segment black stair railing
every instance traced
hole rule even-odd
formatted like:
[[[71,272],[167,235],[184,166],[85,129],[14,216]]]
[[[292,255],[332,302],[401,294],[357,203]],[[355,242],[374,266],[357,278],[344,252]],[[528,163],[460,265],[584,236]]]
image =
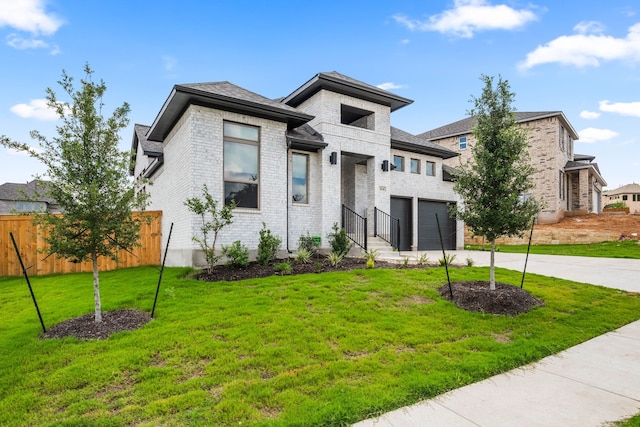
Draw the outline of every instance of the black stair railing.
[[[348,237],[357,245],[361,247],[365,250],[367,250],[367,218],[363,217],[344,205],[342,205],[342,225]]]
[[[377,208],[374,208],[374,236],[377,236],[391,245],[394,249],[399,250],[400,244],[400,220]]]

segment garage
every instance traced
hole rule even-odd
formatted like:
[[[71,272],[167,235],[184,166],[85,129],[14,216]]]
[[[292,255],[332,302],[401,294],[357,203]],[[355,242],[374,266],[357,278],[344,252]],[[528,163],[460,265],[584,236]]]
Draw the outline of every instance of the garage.
[[[390,214],[391,216],[399,219],[400,227],[400,232],[399,251],[410,251],[413,238],[412,229],[413,225],[412,218],[412,200],[409,198],[391,197],[390,204]]]
[[[445,250],[456,250],[456,221],[450,215],[447,202],[423,200],[418,200],[418,250],[441,250],[440,237],[438,231],[438,223],[436,219],[437,212],[444,248]]]

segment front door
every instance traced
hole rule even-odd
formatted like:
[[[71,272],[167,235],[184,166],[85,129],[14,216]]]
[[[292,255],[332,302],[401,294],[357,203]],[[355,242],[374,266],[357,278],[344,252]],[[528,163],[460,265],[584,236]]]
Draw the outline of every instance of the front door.
[[[412,244],[412,200],[408,198],[391,197],[390,212],[391,216],[399,219],[400,228],[399,251],[410,251]]]

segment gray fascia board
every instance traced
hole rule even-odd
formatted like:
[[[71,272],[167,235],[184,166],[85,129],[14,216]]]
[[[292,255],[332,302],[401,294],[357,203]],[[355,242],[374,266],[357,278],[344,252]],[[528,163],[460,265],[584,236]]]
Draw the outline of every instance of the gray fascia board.
[[[299,112],[286,111],[248,101],[177,85],[176,84],[149,131],[148,140],[162,142],[166,136],[190,104],[236,112],[267,119],[288,123],[295,127],[312,120],[314,117],[305,113]]]
[[[584,169],[591,169],[592,173],[596,176],[599,182],[601,182],[601,183],[603,187],[608,185],[604,179],[601,175],[599,171],[595,166],[595,165],[591,163],[589,164],[585,164],[584,166],[568,167],[570,168],[564,167],[564,171],[568,172],[573,171],[578,171]]]
[[[422,154],[430,155],[436,157],[447,159],[460,156],[459,154],[446,149],[440,150],[430,147],[421,146],[421,145],[404,142],[396,141],[391,141],[391,148],[411,152]]]
[[[355,84],[351,82],[336,78],[323,73],[318,73],[312,78],[289,95],[283,99],[283,103],[295,107],[307,99],[320,90],[323,89],[366,100],[380,104],[389,106],[392,112],[396,110],[412,103],[412,100],[381,90],[378,92],[363,86]]]

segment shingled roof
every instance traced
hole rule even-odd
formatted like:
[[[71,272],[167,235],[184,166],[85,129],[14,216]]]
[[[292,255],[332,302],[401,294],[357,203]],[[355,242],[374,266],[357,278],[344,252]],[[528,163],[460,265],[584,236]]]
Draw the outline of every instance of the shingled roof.
[[[235,112],[288,123],[291,128],[300,126],[314,117],[283,103],[267,98],[226,81],[221,82],[199,83],[175,85],[172,91],[146,135],[148,140],[162,142],[189,104],[196,104],[227,111]]]
[[[634,183],[630,184],[625,185],[613,190],[608,190],[604,193],[609,196],[623,194],[640,194],[640,184]]]
[[[430,155],[446,159],[458,156],[458,153],[457,153],[423,138],[416,136],[392,126],[390,130],[391,134],[391,148],[399,149],[418,153]]]
[[[52,204],[56,203],[54,199],[46,195],[46,188],[48,184],[48,181],[38,180],[35,179],[27,183],[5,183],[0,186],[0,200],[15,201],[35,201],[46,202]]]
[[[308,81],[282,100],[283,103],[296,107],[320,90],[325,89],[334,92],[354,97],[390,107],[392,112],[414,102],[408,99],[379,88],[344,75],[335,71],[331,72],[322,72],[317,74]]]
[[[462,135],[470,133],[476,121],[475,117],[467,117],[467,118],[454,122],[438,128],[427,131],[417,136],[431,140],[435,140]],[[520,123],[552,117],[558,116],[563,123],[565,128],[571,133],[574,140],[579,138],[578,134],[565,117],[562,111],[543,111],[541,112],[515,112],[515,116],[516,122]]]

